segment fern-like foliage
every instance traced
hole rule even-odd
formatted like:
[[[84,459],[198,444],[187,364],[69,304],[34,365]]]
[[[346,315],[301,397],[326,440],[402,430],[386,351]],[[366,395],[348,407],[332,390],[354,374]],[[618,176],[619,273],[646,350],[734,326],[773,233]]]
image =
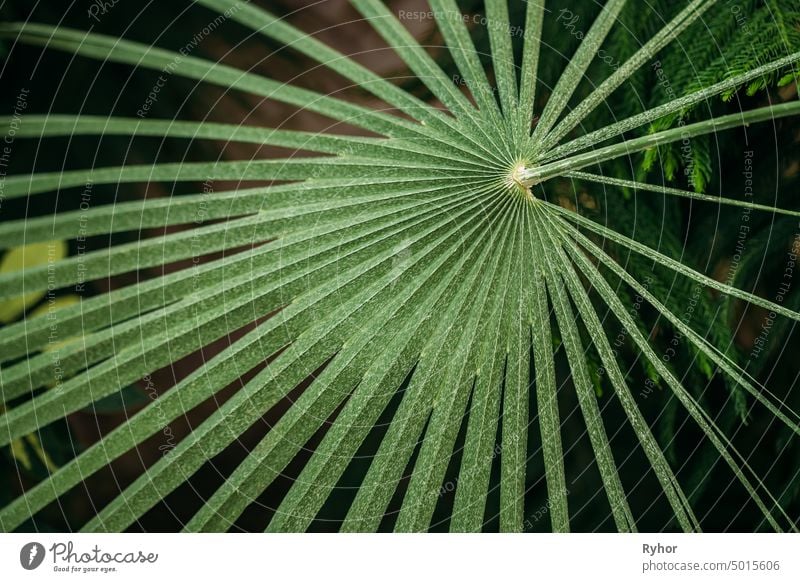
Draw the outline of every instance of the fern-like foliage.
[[[497,525],[503,531],[527,530],[526,492],[538,482],[529,461],[540,450],[551,530],[567,532],[580,505],[572,497],[565,458],[574,445],[561,434],[565,422],[581,422],[603,493],[595,498],[618,531],[637,531],[648,506],[634,501],[636,485],[624,472],[625,458],[606,420],[614,407],[632,436],[625,448],[645,457],[659,490],[651,502],[668,505],[676,530],[701,531],[705,517],[697,501],[710,468],[721,465],[775,531],[797,529],[783,492],[773,493],[734,444],[732,433],[753,405],[764,409],[791,440],[800,432],[797,412],[759,382],[737,357],[728,320],[737,306],[750,304],[792,324],[800,319],[796,306],[764,299],[735,279],[719,281],[683,254],[680,205],[711,212],[746,212],[797,223],[800,211],[727,193],[707,194],[705,184],[721,182],[712,165],[711,138],[751,125],[784,123],[800,113],[797,99],[724,112],[721,98],[786,80],[798,61],[798,10],[779,0],[740,3],[759,38],[751,42],[714,0],[647,4],[655,18],[637,18],[638,2],[581,3],[569,17],[543,1],[486,0],[482,38],[454,0],[429,0],[458,82],[421,46],[394,12],[377,0],[350,1],[441,107],[432,104],[254,4],[237,0],[201,0],[197,3],[340,76],[382,103],[369,107],[196,56],[111,36],[45,24],[13,23],[0,25],[3,40],[173,75],[301,108],[332,120],[324,133],[162,118],[26,113],[24,123],[2,119],[18,140],[103,135],[250,143],[291,151],[275,159],[160,162],[14,175],[3,182],[3,197],[35,202],[48,191],[78,197],[83,188],[139,182],[191,183],[258,182],[263,185],[98,204],[0,224],[1,248],[114,235],[108,247],[0,273],[0,299],[61,290],[165,265],[183,266],[0,328],[1,445],[8,445],[120,391],[224,337],[231,343],[91,446],[79,452],[0,509],[2,530],[30,527],[30,518],[191,410],[238,382],[239,389],[81,528],[85,531],[124,531],[273,410],[279,418],[186,524],[187,531],[227,531],[297,458],[305,463],[269,520],[268,531],[305,531],[368,450],[370,458],[340,525],[344,532],[385,528],[388,511],[396,531],[426,531],[442,510],[442,491],[456,491],[445,519],[451,531],[481,531],[498,484]],[[692,425],[702,443],[694,469],[679,465],[674,441],[679,423]],[[695,188],[672,181],[685,162],[676,146],[692,139]],[[706,385],[721,375],[725,381],[725,404],[720,407]],[[698,31],[715,22],[721,45],[697,41]],[[632,202],[642,199],[650,228],[642,233]],[[653,87],[657,69],[668,75],[669,94]],[[651,416],[649,393],[669,394]],[[679,334],[679,347],[666,359],[662,347]],[[564,399],[576,401],[576,414],[564,415]],[[488,52],[476,49],[475,39],[488,38]]]

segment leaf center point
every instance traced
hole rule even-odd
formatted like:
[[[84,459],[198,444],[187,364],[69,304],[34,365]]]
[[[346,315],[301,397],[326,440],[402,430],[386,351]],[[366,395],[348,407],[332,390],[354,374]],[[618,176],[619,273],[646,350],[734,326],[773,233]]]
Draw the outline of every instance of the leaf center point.
[[[524,197],[526,200],[533,201],[533,195],[529,186],[525,184],[524,177],[528,169],[529,169],[524,161],[518,161],[513,165],[508,174],[505,182],[510,189]]]

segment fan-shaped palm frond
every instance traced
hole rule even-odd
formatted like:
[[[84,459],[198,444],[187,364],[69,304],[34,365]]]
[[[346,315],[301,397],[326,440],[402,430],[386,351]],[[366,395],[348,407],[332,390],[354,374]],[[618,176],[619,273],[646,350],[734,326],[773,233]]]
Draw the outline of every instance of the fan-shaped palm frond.
[[[1,445],[8,445],[116,392],[240,329],[244,331],[185,378],[0,510],[0,527],[10,531],[234,382],[242,386],[82,527],[86,531],[127,529],[273,409],[282,407],[279,418],[188,523],[187,530],[226,530],[308,449],[313,451],[269,521],[268,531],[306,531],[366,445],[376,444],[340,528],[348,532],[380,529],[389,508],[399,503],[394,530],[428,530],[448,483],[456,492],[447,520],[452,531],[478,531],[484,526],[494,481],[499,483],[499,529],[525,530],[533,448],[541,446],[551,528],[567,532],[573,513],[565,465],[563,398],[574,393],[604,494],[596,497],[621,532],[637,530],[643,505],[630,503],[632,489],[594,384],[601,373],[637,443],[661,489],[652,502],[668,502],[676,527],[690,532],[704,527],[682,472],[664,453],[665,443],[653,434],[611,330],[619,325],[629,347],[676,400],[735,480],[775,530],[795,529],[796,523],[716,422],[716,413],[662,356],[625,294],[634,292],[716,369],[795,434],[799,416],[625,267],[620,252],[636,254],[697,285],[798,322],[800,313],[711,277],[687,263],[604,224],[593,214],[560,206],[551,186],[561,179],[582,181],[598,193],[685,199],[702,208],[738,208],[796,219],[800,212],[729,195],[715,196],[621,175],[608,163],[676,142],[799,115],[800,101],[779,102],[648,134],[651,124],[774,73],[791,71],[800,54],[795,51],[586,133],[582,123],[711,7],[713,0],[692,0],[597,86],[585,87],[585,77],[626,2],[609,0],[585,31],[552,90],[537,83],[544,20],[555,16],[541,1],[527,1],[523,36],[515,39],[506,0],[485,1],[491,54],[489,75],[455,0],[430,0],[431,11],[467,90],[459,88],[391,10],[378,0],[352,0],[352,4],[443,107],[433,106],[262,8],[237,0],[198,0],[201,4],[339,75],[382,102],[377,108],[295,86],[203,58],[92,32],[34,23],[0,25],[1,38],[87,58],[163,72],[301,108],[333,120],[325,133],[165,119],[29,113],[15,129],[15,139],[108,135],[251,143],[288,149],[292,154],[274,159],[129,164],[10,176],[1,193],[8,200],[57,191],[75,197],[75,188],[133,182],[263,182],[261,186],[130,201],[111,201],[0,225],[1,248],[130,232],[127,242],[0,274],[0,298],[9,299],[189,260],[192,265],[104,292],[40,317],[29,317],[0,329]],[[54,340],[80,338],[48,351]]]

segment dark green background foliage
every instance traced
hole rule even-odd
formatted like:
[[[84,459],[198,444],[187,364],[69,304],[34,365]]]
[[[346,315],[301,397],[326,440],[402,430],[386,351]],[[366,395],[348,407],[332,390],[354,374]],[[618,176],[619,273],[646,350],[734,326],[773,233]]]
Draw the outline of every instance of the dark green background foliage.
[[[705,203],[678,196],[647,195],[578,178],[555,178],[533,188],[536,196],[591,219],[679,261],[688,268],[799,312],[800,287],[782,288],[787,258],[799,229],[797,216]],[[630,77],[571,132],[570,137],[593,131],[800,50],[800,7],[792,0],[723,0]],[[605,161],[599,174],[742,200],[751,171],[754,203],[798,211],[800,152],[797,116],[694,137],[688,150],[679,141]],[[800,448],[795,432],[763,406],[639,294],[603,269],[619,300],[637,316],[637,326],[666,365],[729,438],[776,498],[795,528],[800,520]],[[591,237],[674,314],[770,390],[789,410],[800,411],[797,322],[778,316],[773,323],[768,310],[707,287],[653,259],[595,235]],[[708,531],[759,531],[773,528],[649,360],[643,356],[605,301],[590,291],[591,299],[611,343],[632,395],[688,497],[702,528]],[[14,34],[3,34],[2,113],[9,115],[21,87],[31,90],[26,112],[133,117],[159,79],[159,71],[85,58],[31,44],[14,44]],[[8,176],[106,166],[286,156],[287,148],[245,143],[233,151],[221,141],[133,137],[122,135],[79,135],[15,141]],[[60,3],[44,2],[33,10],[18,1],[2,4],[4,21],[49,23],[121,37],[178,51],[215,17],[207,8],[183,2],[134,3],[122,0],[96,22],[86,18],[91,3],[78,3],[66,11]],[[166,434],[182,439],[255,374],[251,369],[241,380],[218,387],[219,394],[115,461],[17,527],[21,531],[79,530],[159,458]],[[574,531],[616,530],[573,383],[572,370],[555,315],[551,314],[554,366],[557,379],[570,528]],[[597,351],[587,348],[585,359],[631,508],[641,531],[681,530],[644,453]],[[229,19],[198,45],[191,55],[255,70],[266,76],[359,103],[369,103],[369,93],[360,87],[340,88],[346,83],[308,58]],[[241,437],[213,457],[125,528],[134,531],[173,531],[185,526],[311,384],[316,372],[242,431]],[[162,392],[190,375],[209,356],[196,350],[92,405],[40,429],[38,437],[55,464],[61,467],[149,402],[152,383]],[[218,122],[316,132],[323,127],[317,115],[295,115],[296,109],[171,74],[147,118]],[[503,415],[497,424],[482,522],[484,530],[549,531],[552,527],[533,360],[530,355],[530,377],[522,527],[503,527],[501,506]],[[628,1],[567,106],[569,112],[685,7],[684,1]],[[797,99],[794,71],[785,67],[624,134],[630,138]],[[533,112],[542,113],[567,63],[600,13],[600,2],[547,3]],[[308,531],[336,531],[341,527],[416,370],[399,375],[397,390],[312,521]],[[231,530],[263,531],[340,412],[339,408],[235,521]],[[203,181],[164,180],[159,184],[93,184],[92,198],[116,203],[184,196],[203,191]],[[34,205],[25,196],[2,201],[2,222],[79,210],[81,187],[38,194]],[[469,424],[463,415],[429,526],[432,531],[449,530]],[[48,476],[46,467],[37,460],[26,470],[6,445],[0,457],[0,509]],[[287,0],[264,6],[307,32],[356,16],[340,5],[297,10],[297,3]],[[496,82],[488,28],[479,25],[484,3],[463,0],[458,5],[470,18],[470,32],[491,82]],[[162,275],[159,264],[104,277],[84,287],[80,294],[87,298]],[[409,461],[376,529],[394,529],[422,446],[414,440]],[[381,74],[420,99],[433,103],[437,97],[401,63],[384,57]],[[429,28],[418,37],[452,80],[462,74],[438,29]],[[170,231],[160,228],[99,233],[85,241],[90,252]],[[524,28],[527,3],[509,2],[511,27]],[[241,329],[220,330],[211,356],[242,335]],[[341,34],[342,53],[381,48],[379,39],[349,46]],[[520,64],[525,49],[523,35],[511,35],[513,55]],[[593,335],[582,323],[575,327],[584,346],[590,346]],[[255,184],[232,175],[226,182],[248,187]],[[766,324],[770,328],[762,350],[757,342]],[[22,404],[32,396],[22,393],[10,405]],[[78,254],[77,242],[70,240],[70,256]],[[23,362],[24,352],[3,367]],[[394,2],[393,11],[406,9],[403,2]]]

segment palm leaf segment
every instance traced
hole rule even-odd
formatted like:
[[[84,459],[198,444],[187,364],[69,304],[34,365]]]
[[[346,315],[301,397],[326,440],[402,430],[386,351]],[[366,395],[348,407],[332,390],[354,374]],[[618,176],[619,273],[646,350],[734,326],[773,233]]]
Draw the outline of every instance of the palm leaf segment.
[[[407,532],[429,528],[460,430],[465,432],[450,529],[476,532],[483,525],[493,459],[500,450],[500,529],[523,530],[531,418],[537,418],[553,530],[566,532],[570,526],[553,336],[560,337],[613,522],[621,532],[637,528],[584,353],[597,354],[610,382],[680,528],[697,531],[701,524],[633,397],[596,307],[598,299],[673,393],[775,529],[793,528],[792,521],[710,416],[662,360],[614,289],[621,284],[641,295],[715,365],[796,433],[798,416],[675,315],[606,253],[602,239],[656,261],[690,280],[798,321],[800,315],[749,293],[718,282],[649,247],[544,199],[549,178],[575,177],[602,185],[798,216],[796,212],[605,176],[586,169],[663,143],[799,113],[798,101],[620,141],[625,133],[797,62],[798,52],[580,137],[564,139],[619,86],[715,3],[694,0],[626,62],[565,115],[569,102],[625,2],[609,0],[566,66],[535,124],[533,114],[544,5],[528,1],[521,63],[515,63],[505,0],[486,1],[497,97],[454,0],[430,0],[443,37],[473,99],[460,90],[381,2],[370,0],[351,2],[446,109],[436,109],[260,8],[234,0],[200,0],[202,4],[321,63],[379,98],[388,106],[378,111],[193,56],[182,56],[174,74],[297,106],[372,133],[377,137],[319,134],[212,123],[57,115],[27,117],[17,137],[112,134],[259,143],[316,153],[314,157],[123,166],[9,177],[5,196],[20,197],[87,184],[157,181],[254,180],[286,183],[213,194],[203,225],[0,276],[1,297],[105,277],[223,250],[224,257],[92,298],[58,312],[60,334],[82,334],[82,340],[60,348],[60,365],[68,379],[56,390],[41,390],[52,377],[48,318],[33,319],[0,329],[3,412],[0,445],[31,433],[260,318],[262,322],[101,440],[0,511],[2,529],[10,530],[216,392],[254,370],[238,392],[83,527],[87,530],[124,530],[313,375],[313,380],[186,527],[190,530],[227,530],[316,434],[325,434],[269,523],[269,531],[306,530],[391,402],[400,398],[341,529],[363,531],[378,528],[412,458],[414,466],[394,528]],[[192,223],[203,194],[111,204],[0,225],[1,246]],[[157,70],[176,62],[176,53],[125,40],[49,25],[3,25],[2,36],[78,55]]]

